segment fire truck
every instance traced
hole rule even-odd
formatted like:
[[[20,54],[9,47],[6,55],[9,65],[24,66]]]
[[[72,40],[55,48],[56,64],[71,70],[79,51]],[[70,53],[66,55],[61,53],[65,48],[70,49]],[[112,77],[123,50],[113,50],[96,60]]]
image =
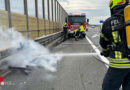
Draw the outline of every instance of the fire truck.
[[[73,34],[73,33],[75,29],[79,29],[80,25],[83,25],[84,28],[87,32],[87,23],[89,22],[88,18],[86,23],[86,15],[82,14],[84,15],[71,15],[73,14],[69,15],[68,16],[66,21],[69,29],[68,34],[68,35]]]

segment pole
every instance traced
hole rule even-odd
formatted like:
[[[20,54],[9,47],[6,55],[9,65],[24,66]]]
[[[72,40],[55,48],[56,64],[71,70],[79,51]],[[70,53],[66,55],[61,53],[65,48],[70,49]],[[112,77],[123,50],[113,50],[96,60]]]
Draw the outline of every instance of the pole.
[[[54,33],[54,10],[53,6],[54,8],[53,1],[54,0],[51,1],[52,5],[52,20],[53,24],[52,25],[53,29],[52,27],[53,32],[51,33]]]
[[[50,0],[46,0],[48,1],[48,15],[49,27],[49,35],[51,33],[50,30]]]
[[[57,16],[56,11],[56,0],[55,1],[55,33],[56,31],[56,20],[57,22],[56,14]]]
[[[30,37],[29,30],[29,24],[28,13],[28,9],[27,0],[24,0],[24,14],[26,15],[26,19],[27,29],[27,37],[29,38]]]
[[[46,36],[46,26],[45,13],[45,0],[42,0],[42,3],[43,13],[44,25],[44,30]]]
[[[8,10],[8,16],[9,24],[9,28],[12,28],[12,20],[11,15],[10,4],[10,0],[6,0],[5,3],[6,1],[6,10]]]
[[[35,10],[36,14],[35,12],[36,15],[35,15],[37,19],[37,25],[38,37],[40,36],[39,24],[39,20],[38,9],[38,2],[39,1],[35,0]]]

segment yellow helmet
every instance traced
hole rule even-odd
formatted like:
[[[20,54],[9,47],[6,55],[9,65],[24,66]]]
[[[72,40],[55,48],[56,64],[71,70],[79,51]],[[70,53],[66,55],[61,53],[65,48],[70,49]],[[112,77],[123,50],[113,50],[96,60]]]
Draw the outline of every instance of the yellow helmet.
[[[64,25],[67,25],[67,23],[64,23]]]
[[[111,9],[118,5],[121,5],[126,4],[127,0],[110,0],[109,6],[110,8]]]

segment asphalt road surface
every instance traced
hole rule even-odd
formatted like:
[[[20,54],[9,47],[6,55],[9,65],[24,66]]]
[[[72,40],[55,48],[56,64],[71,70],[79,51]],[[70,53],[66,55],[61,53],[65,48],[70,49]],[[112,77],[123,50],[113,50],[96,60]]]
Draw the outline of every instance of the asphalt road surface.
[[[97,56],[72,56],[70,57],[63,57],[61,61],[58,63],[57,68],[57,72],[49,72],[43,69],[41,69],[35,70],[30,73],[30,75],[25,75],[20,72],[15,72],[10,75],[6,78],[5,77],[4,81],[9,83],[0,89],[3,90],[101,90],[101,87],[104,76],[107,70],[107,68],[104,64],[97,59],[101,59]],[[94,50],[88,41],[85,39],[77,41],[76,41],[72,39],[70,40],[68,40],[59,45],[52,50],[53,52],[72,53],[88,53],[95,52]],[[94,44],[100,49],[98,42],[99,42],[99,28],[95,27],[96,28],[91,28],[90,26],[88,33],[87,31],[87,35]]]

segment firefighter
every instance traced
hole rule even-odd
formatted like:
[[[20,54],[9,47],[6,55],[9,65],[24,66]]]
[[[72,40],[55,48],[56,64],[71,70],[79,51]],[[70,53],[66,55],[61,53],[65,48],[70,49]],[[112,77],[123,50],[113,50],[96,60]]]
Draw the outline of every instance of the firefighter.
[[[109,3],[111,13],[111,17],[106,20],[105,21],[103,24],[100,36],[100,44],[102,48],[101,56],[102,55],[103,55],[110,58],[109,68],[104,78],[102,86],[102,90],[119,90],[120,86],[122,85],[123,90],[130,90],[130,60],[128,58],[128,52],[127,54],[128,48],[126,43],[125,28],[121,27],[124,23],[124,8],[128,5],[128,1],[126,0],[110,0],[110,5]]]
[[[68,31],[68,27],[66,22],[63,27],[64,39],[64,41],[67,40]]]
[[[81,39],[85,38],[85,34],[86,36],[85,31],[85,30],[82,24],[81,24],[79,28],[80,32],[80,37]]]
[[[104,20],[101,24],[100,29],[100,33],[101,31],[103,26]]]
[[[73,35],[76,41],[78,41],[79,37],[80,31],[79,29],[75,29],[74,31],[74,35]]]
[[[103,23],[100,27],[100,32],[101,32],[103,25]]]

